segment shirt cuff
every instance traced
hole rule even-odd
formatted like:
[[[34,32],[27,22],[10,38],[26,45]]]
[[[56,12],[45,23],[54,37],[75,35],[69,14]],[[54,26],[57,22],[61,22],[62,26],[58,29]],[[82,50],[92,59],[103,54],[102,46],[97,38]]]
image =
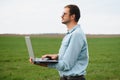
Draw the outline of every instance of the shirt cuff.
[[[56,64],[58,63],[49,63],[48,66],[50,68],[55,68],[56,70]]]

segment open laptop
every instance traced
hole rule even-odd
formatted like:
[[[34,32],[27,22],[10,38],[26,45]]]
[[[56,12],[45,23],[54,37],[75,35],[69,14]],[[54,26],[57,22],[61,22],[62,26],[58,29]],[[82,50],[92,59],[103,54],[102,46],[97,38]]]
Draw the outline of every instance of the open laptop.
[[[31,36],[25,36],[26,45],[28,50],[29,55],[30,59],[31,57],[32,59],[35,64],[46,63],[57,63],[59,61],[57,60],[51,60],[50,58],[46,58],[42,59],[43,58],[36,58],[34,57],[34,53],[31,42],[30,37]]]

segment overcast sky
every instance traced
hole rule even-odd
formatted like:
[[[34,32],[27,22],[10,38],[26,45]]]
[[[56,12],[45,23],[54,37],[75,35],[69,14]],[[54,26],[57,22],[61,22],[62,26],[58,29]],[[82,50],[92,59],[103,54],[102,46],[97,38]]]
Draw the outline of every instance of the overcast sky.
[[[63,24],[61,24],[61,14],[62,16],[64,6],[68,4],[75,4],[79,6],[81,11],[81,16],[82,16],[78,23],[82,25],[81,26],[83,30],[86,34],[120,34],[120,0],[0,0],[0,34],[7,33],[25,34],[34,33],[34,34],[39,33],[66,33],[67,31],[67,29],[65,25]]]

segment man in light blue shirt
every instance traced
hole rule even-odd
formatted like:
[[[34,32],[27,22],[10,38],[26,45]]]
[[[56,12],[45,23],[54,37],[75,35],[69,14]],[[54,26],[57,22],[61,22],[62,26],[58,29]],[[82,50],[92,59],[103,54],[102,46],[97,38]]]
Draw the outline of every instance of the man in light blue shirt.
[[[88,47],[85,34],[83,32],[80,25],[78,24],[77,24],[80,17],[80,12],[79,8],[75,5],[68,5],[64,7],[64,11],[62,17],[61,15],[62,21],[62,23],[66,25],[68,30],[68,32],[67,33],[63,39],[62,43],[61,44],[61,48],[60,46],[59,53],[57,54],[47,54],[42,56],[42,58],[50,57],[52,59],[57,59],[58,61],[58,63],[52,64],[54,63],[50,64],[52,63],[46,64],[39,64],[42,66],[46,66],[52,68],[54,68],[58,70],[61,78],[59,79],[62,80],[85,80],[85,79],[84,75],[86,74],[86,70],[88,63]],[[32,61],[30,58],[30,62]]]

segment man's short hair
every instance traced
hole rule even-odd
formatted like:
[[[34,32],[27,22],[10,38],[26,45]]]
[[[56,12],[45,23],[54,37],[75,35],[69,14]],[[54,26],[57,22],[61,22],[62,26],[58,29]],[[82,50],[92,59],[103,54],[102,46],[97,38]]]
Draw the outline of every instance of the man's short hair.
[[[75,15],[75,21],[78,22],[80,17],[80,11],[77,5],[75,5],[69,4],[71,5],[66,5],[65,8],[69,8],[70,10],[70,15],[76,14]]]

